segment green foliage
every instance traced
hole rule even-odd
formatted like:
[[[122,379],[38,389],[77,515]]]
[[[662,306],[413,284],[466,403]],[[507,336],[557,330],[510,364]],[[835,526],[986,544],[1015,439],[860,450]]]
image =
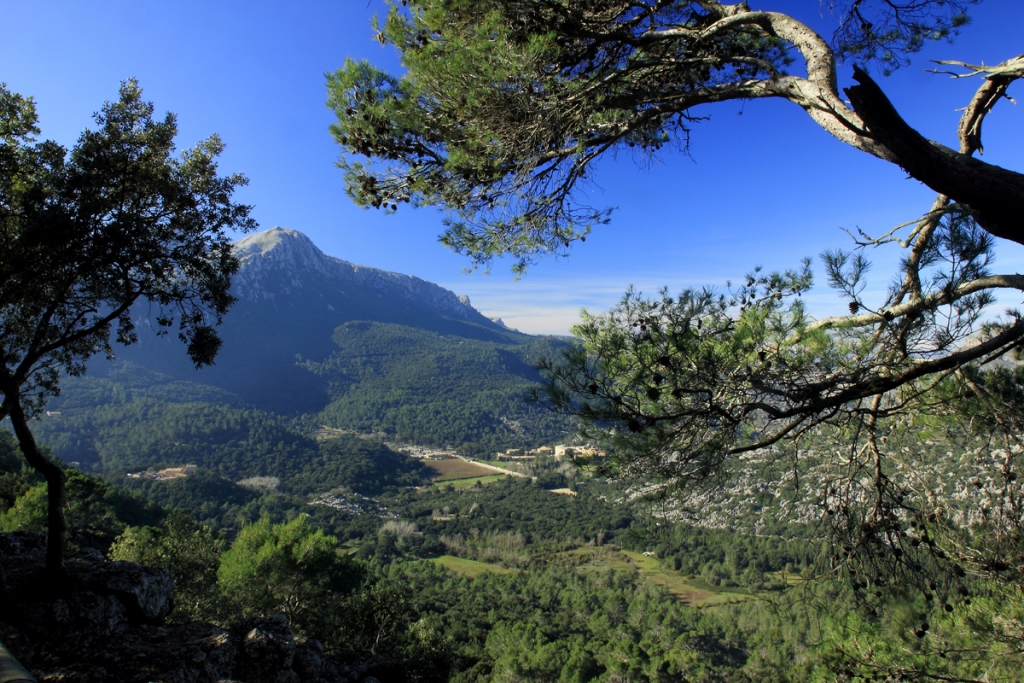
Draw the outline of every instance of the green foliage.
[[[765,276],[755,272],[728,299],[704,290],[649,301],[631,293],[609,315],[588,317],[576,331],[582,342],[546,367],[548,400],[557,410],[586,419],[587,437],[603,436],[612,454],[605,471],[641,480],[634,496],[661,497],[682,490],[664,516],[732,507],[744,514],[775,494],[793,521],[823,518],[824,563],[854,591],[850,600],[873,600],[880,631],[890,651],[910,652],[906,664],[892,664],[895,679],[940,672],[973,678],[979,671],[932,666],[908,646],[905,597],[977,590],[972,574],[990,578],[1003,590],[1019,589],[1021,544],[1017,378],[1010,375],[983,378],[969,363],[988,364],[1019,345],[1024,321],[1017,310],[986,330],[977,344],[965,343],[997,288],[1022,289],[1020,275],[991,276],[992,233],[1013,236],[986,214],[987,197],[962,195],[988,171],[958,159],[941,196],[904,242],[896,229],[876,240],[861,234],[856,254],[833,250],[822,255],[831,285],[848,301],[850,314],[811,322],[793,299],[810,286],[809,270]],[[964,11],[971,2],[845,2],[831,51],[793,18],[708,2],[451,2],[423,0],[401,10],[395,2],[378,38],[400,50],[405,73],[395,78],[365,63],[349,62],[328,81],[349,194],[360,205],[396,211],[400,203],[443,205],[450,213],[443,242],[484,264],[497,255],[512,255],[519,270],[538,254],[563,252],[608,213],[579,204],[575,188],[602,154],[629,144],[650,155],[674,140],[686,145],[692,106],[735,98],[779,96],[795,100],[838,138],[890,161],[900,155],[884,147],[885,123],[871,116],[866,73],[856,72],[855,113],[837,97],[833,56],[897,66],[928,39],[947,39],[968,21]],[[582,660],[572,634],[553,637],[533,623],[500,627],[492,620],[489,630],[497,642],[468,678],[567,680],[580,674],[567,663]],[[712,581],[776,585],[764,569],[800,569],[811,578],[811,549],[794,546],[714,558],[698,538],[677,538],[657,551]],[[865,247],[888,242],[907,249],[897,277],[881,302],[864,301]],[[1019,648],[1020,634],[1012,608],[990,620],[1014,625],[999,633],[978,619],[975,653]],[[920,446],[918,428],[945,424],[958,412],[971,424],[952,428],[945,459]],[[650,676],[635,638],[613,645],[624,668],[605,673],[629,679]],[[748,676],[757,680],[810,674],[794,667],[793,649]],[[984,116],[977,98],[965,117],[961,143],[969,153],[981,148],[970,127]],[[799,50],[807,61],[807,79],[783,74],[789,56]],[[793,97],[797,84],[815,86],[815,103]],[[765,516],[745,519],[758,534],[765,532]],[[849,125],[856,115],[868,123],[858,133]],[[1019,191],[1011,190],[1006,204],[1019,205]],[[686,677],[717,677],[707,668]],[[889,104],[878,90],[876,107]],[[730,671],[747,666],[733,658]]]
[[[771,574],[812,568],[818,559],[820,548],[808,539],[781,540],[777,537],[762,537],[733,532],[680,525],[674,525],[670,530],[649,540],[648,547],[653,547],[666,564],[682,574],[699,577],[712,587],[727,587],[742,586],[757,591],[786,586],[772,580]]]
[[[323,490],[326,481],[333,487],[342,486],[365,495],[377,495],[390,487],[404,487],[420,485],[430,474],[429,468],[421,462],[395,452],[381,443],[349,436],[338,436],[320,442],[320,462],[310,466],[302,476],[293,483],[294,490]]]
[[[353,322],[336,329],[334,353],[320,362],[306,361],[294,371],[326,386],[333,401],[320,415],[308,415],[294,421],[244,406],[238,398],[212,387],[185,382],[126,363],[101,376],[70,378],[61,396],[52,403],[59,416],[42,418],[32,426],[59,457],[111,475],[193,463],[233,480],[257,476],[278,476],[285,492],[320,491],[353,482],[324,473],[332,467],[308,433],[322,424],[363,433],[378,432],[413,443],[458,447],[477,455],[513,447],[530,447],[550,442],[572,428],[571,422],[523,399],[539,376],[533,366],[543,355],[555,352],[563,342],[489,331],[485,338],[444,334],[396,324]],[[408,462],[394,474],[412,473]],[[404,485],[412,481],[389,481],[381,485]]]
[[[59,419],[61,423],[71,418],[71,425],[76,425],[75,416],[101,407],[120,406],[141,399],[170,403],[202,403],[240,407],[242,401],[236,396],[221,389],[194,381],[181,380],[128,360],[117,359],[113,361],[94,362],[90,364],[88,374],[77,377],[66,377],[60,394],[48,403],[52,411],[62,413]],[[47,443],[52,443],[54,438],[62,434],[61,425],[41,418],[38,428],[48,435]],[[204,379],[209,368],[198,374],[190,367],[189,374],[194,379]],[[127,353],[138,350],[133,346]]]
[[[936,599],[931,601],[898,599],[886,605],[884,612],[865,608],[840,612],[829,620],[819,649],[823,656],[814,681],[834,681],[836,676],[846,676],[848,680],[904,680],[1019,681],[1022,657],[1019,647],[1021,625],[1024,621],[1024,604],[1019,590],[981,583],[976,588],[978,593],[966,601],[959,595],[956,600]]]
[[[65,410],[58,420],[43,420],[37,429],[44,438],[52,436],[57,454],[96,466],[110,477],[189,464],[198,465],[200,478],[181,482],[149,482],[142,480],[135,482],[165,504],[193,509],[205,502],[241,504],[253,496],[229,482],[260,476],[279,478],[282,492],[301,494],[326,491],[341,486],[372,495],[389,486],[417,485],[424,478],[424,467],[417,461],[394,452],[382,444],[346,436],[319,443],[285,420],[265,413],[225,405],[185,402],[175,404],[141,396],[89,409]]]
[[[811,285],[807,261],[802,272],[763,275],[755,270],[727,299],[704,289],[650,300],[631,292],[607,315],[587,316],[575,330],[582,342],[546,364],[544,396],[553,408],[582,418],[584,436],[607,442],[611,456],[601,471],[639,481],[647,498],[666,499],[679,515],[717,516],[716,524],[737,525],[739,514],[767,491],[793,496],[790,519],[822,518],[831,545],[828,562],[860,589],[872,584],[922,587],[939,574],[957,585],[968,570],[1019,586],[1021,573],[1008,569],[1021,554],[1020,492],[1018,488],[1020,409],[1014,374],[982,369],[1018,344],[1024,325],[1019,313],[1011,311],[1007,323],[988,325],[977,342],[966,339],[992,297],[989,286],[1007,276],[989,276],[993,239],[956,208],[935,213],[905,263],[905,277],[892,286],[880,311],[860,311],[867,262],[862,255],[828,251],[824,256],[831,285],[849,299],[851,315],[810,321],[799,302],[784,303]],[[916,429],[923,425],[946,425],[941,441],[952,449],[941,455],[922,444]]]
[[[389,508],[406,519],[413,520],[427,537],[447,537],[451,548],[458,554],[483,557],[492,554],[497,557],[513,550],[519,556],[522,543],[530,543],[533,553],[565,549],[593,542],[600,534],[603,542],[630,543],[628,532],[634,518],[626,505],[613,505],[596,493],[573,497],[553,494],[525,479],[510,478],[478,489],[451,490],[435,487],[423,492],[404,492],[384,500]],[[504,534],[518,534],[520,548],[489,543]]]
[[[525,343],[512,336],[504,342],[448,336],[409,327],[381,323],[353,322],[336,328],[333,339],[338,348],[330,357],[321,363],[306,362],[306,367],[328,380],[333,401],[320,415],[329,426],[363,432],[384,432],[401,440],[424,444],[455,447],[465,444],[479,451],[492,451],[505,447],[535,446],[553,439],[570,427],[569,422],[523,400],[539,377],[533,365],[543,356],[554,352],[562,344],[550,339],[532,339]]]
[[[27,419],[39,414],[49,397],[58,394],[61,375],[82,375],[88,359],[100,352],[111,358],[114,342],[127,346],[138,341],[132,308],[137,302],[149,301],[160,336],[174,328],[195,367],[212,364],[221,342],[215,329],[234,300],[229,293],[230,277],[240,265],[231,250],[229,231],[255,229],[247,206],[230,202],[234,190],[248,181],[241,175],[219,176],[216,160],[224,146],[215,134],[174,159],[176,122],[170,113],[161,121],[153,120],[154,105],[144,102],[136,80],[122,82],[119,101],[106,103],[94,117],[98,130],[85,130],[70,153],[54,141],[35,142],[39,132],[34,103],[0,85],[0,358],[1,418],[10,417],[24,458],[46,478],[49,498],[47,571],[54,579],[63,576],[65,478],[59,467],[38,450]]]
[[[638,146],[650,153],[671,142],[685,146],[692,118],[686,113],[702,89],[731,77],[750,79],[772,75],[787,61],[784,43],[762,33],[741,31],[700,39],[699,32],[657,41],[653,26],[666,29],[710,25],[716,17],[693,3],[641,4],[609,0],[598,2],[449,2],[422,0],[404,9],[394,2],[378,37],[399,49],[405,73],[397,78],[363,62],[349,61],[328,79],[328,102],[339,118],[332,132],[345,151],[340,164],[345,171],[348,191],[357,204],[395,211],[401,202],[446,206],[451,215],[443,241],[481,263],[503,253],[515,256],[520,271],[536,253],[563,253],[572,241],[584,239],[592,225],[607,221],[608,212],[574,204],[576,183],[589,175],[590,163],[610,149]]]
[[[41,477],[35,472],[29,469],[18,449],[13,435],[5,430],[0,430],[0,515],[14,506],[18,498],[25,494],[29,489],[40,481]]]
[[[686,290],[674,299],[664,290],[659,299],[648,299],[632,291],[607,315],[587,315],[573,330],[581,342],[563,352],[560,358],[542,362],[545,383],[541,395],[553,409],[582,418],[582,432],[587,438],[608,441],[614,455],[609,464],[628,468],[635,478],[708,488],[719,485],[730,463],[726,458],[807,430],[824,414],[857,397],[846,383],[806,381],[810,373],[835,373],[855,350],[848,342],[811,329],[798,296],[811,286],[809,260],[800,271],[748,276],[746,284],[729,299],[710,290]],[[747,436],[753,429],[761,433],[753,446]]]
[[[199,520],[217,527],[237,527],[237,510],[258,499],[258,494],[243,488],[229,480],[209,471],[199,471],[188,477],[169,481],[129,480],[128,486],[139,491],[148,498],[166,507],[190,511]]]
[[[340,618],[331,642],[338,656],[368,663],[374,676],[388,683],[406,681],[418,683],[448,682],[453,662],[452,639],[423,620],[415,620],[415,614],[411,608],[412,595],[396,577],[375,577],[370,578],[367,584],[344,601],[343,608],[344,616]]]
[[[959,664],[943,669],[967,677],[987,656],[1009,669],[1012,638],[1018,621],[1014,596],[971,582],[969,600],[947,585],[928,603],[919,597],[897,604],[895,593],[864,597],[829,581],[810,581],[784,591],[778,570],[808,568],[820,547],[812,529],[791,533],[789,541],[722,530],[696,529],[657,518],[639,527],[622,489],[587,476],[579,497],[557,496],[521,478],[463,492],[441,488],[387,493],[381,500],[389,515],[340,513],[320,505],[303,508],[312,514],[293,516],[305,501],[271,493],[223,508],[238,520],[265,506],[286,523],[274,524],[268,515],[241,530],[232,548],[220,556],[221,541],[180,512],[172,512],[162,524],[153,519],[124,528],[108,556],[169,568],[178,585],[176,618],[204,618],[227,624],[242,615],[288,611],[299,633],[322,639],[333,657],[360,664],[381,681],[633,680],[638,681],[722,680],[788,682],[841,679],[851,665],[899,670],[908,678],[942,649]],[[758,596],[743,602],[694,609],[656,583],[661,575],[697,575],[693,581],[712,590],[725,584]],[[447,552],[517,565],[517,570],[473,572],[474,579],[463,578],[417,558]],[[377,546],[370,556],[392,564],[362,567],[342,553],[336,541],[317,526]],[[642,565],[599,561],[618,552],[594,543],[655,551]],[[921,641],[914,633],[924,616],[929,623],[927,659],[920,659]],[[818,613],[834,616],[820,637]],[[93,511],[102,488],[92,488]],[[168,489],[188,482],[163,482]],[[860,604],[878,612],[855,611]],[[663,565],[656,573],[646,562]]]
[[[164,516],[160,508],[137,494],[109,485],[97,477],[68,469],[66,473],[66,516],[69,532],[69,541],[74,545],[106,551],[118,536],[129,526],[154,524]],[[47,528],[47,490],[45,482],[30,487],[15,500],[10,508],[0,514],[0,531],[26,531],[45,532]]]
[[[115,541],[108,552],[109,559],[115,561],[128,561],[147,566],[168,568],[175,585],[173,618],[183,620],[222,621],[226,610],[217,585],[217,573],[225,543],[215,536],[208,527],[198,524],[186,513],[180,510],[171,510],[162,527],[128,527]]]
[[[190,463],[213,470],[232,479],[264,475],[286,479],[300,471],[317,452],[316,442],[293,429],[281,419],[267,414],[224,405],[191,402],[169,403],[149,398],[139,398],[98,406],[91,410],[73,410],[62,414],[59,420],[41,422],[39,431],[44,438],[54,434],[55,452],[61,456],[99,467],[106,473],[117,474],[184,465]]]
[[[582,204],[578,185],[591,176],[593,164],[606,153],[639,151],[647,158],[669,144],[685,149],[698,118],[689,113],[694,106],[736,99],[785,96],[807,108],[807,103],[776,84],[796,80],[784,70],[798,54],[808,61],[808,76],[821,90],[836,91],[833,58],[880,62],[890,71],[930,39],[949,39],[967,22],[966,7],[977,0],[843,3],[832,50],[792,17],[774,16],[723,3],[548,0],[450,2],[444,0],[393,1],[383,26],[375,19],[379,41],[396,47],[402,59],[403,75],[391,75],[364,61],[346,60],[344,67],[328,75],[328,104],[338,116],[330,130],[344,151],[340,162],[349,194],[358,205],[395,212],[402,203],[443,206],[450,213],[442,242],[483,264],[498,255],[512,255],[520,272],[536,255],[566,252],[573,241],[584,240],[592,226],[607,222],[609,212]]]
[[[0,472],[5,473],[16,472],[21,468],[23,461],[18,451],[16,440],[10,432],[5,430],[0,430]]]
[[[422,621],[453,638],[458,662],[452,682],[534,680],[569,681],[612,680],[652,681],[713,680],[806,681],[810,664],[798,654],[814,639],[807,612],[796,602],[788,615],[775,615],[771,607],[759,601],[706,610],[691,609],[671,597],[662,588],[634,573],[607,571],[579,572],[574,566],[555,561],[541,569],[513,574],[482,573],[473,579],[461,578],[427,563],[403,565],[388,576],[409,587]]]
[[[306,516],[300,515],[289,523],[273,525],[267,516],[242,529],[229,550],[222,555],[217,575],[220,589],[228,599],[239,605],[243,613],[268,615],[277,612],[285,613],[291,623],[314,636],[323,635],[332,612],[340,599],[359,585],[362,578],[362,570],[357,563],[339,552],[337,539],[311,526]]]

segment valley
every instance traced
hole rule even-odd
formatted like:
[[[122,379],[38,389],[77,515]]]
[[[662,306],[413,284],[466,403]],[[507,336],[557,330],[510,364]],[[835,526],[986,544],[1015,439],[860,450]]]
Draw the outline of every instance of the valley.
[[[972,603],[961,595],[953,613],[911,591],[888,596],[902,606],[893,614],[876,613],[869,635],[850,629],[880,598],[844,582],[830,558],[820,494],[834,479],[836,464],[827,458],[839,436],[823,432],[805,438],[797,449],[759,449],[725,464],[738,470],[728,485],[678,499],[649,483],[608,477],[603,467],[616,452],[578,436],[575,423],[528,400],[540,360],[564,349],[571,340],[518,334],[485,318],[453,293],[414,278],[357,266],[326,256],[297,231],[274,229],[239,242],[242,264],[233,293],[239,300],[223,328],[224,348],[214,367],[196,372],[172,339],[148,336],[110,361],[92,361],[83,376],[62,378],[62,390],[33,425],[39,440],[67,465],[71,547],[169,568],[178,583],[183,605],[171,618],[222,623],[288,606],[291,629],[382,683],[413,681],[489,682],[530,681],[829,681],[845,662],[835,654],[857,642],[917,644],[904,618],[925,619],[953,643]],[[918,484],[952,497],[992,469],[980,439],[922,423],[914,432],[890,434],[891,448],[934,453],[931,471],[905,470]],[[0,531],[44,529],[45,486],[21,463],[7,431],[0,434]],[[272,576],[265,596],[224,577],[256,560],[270,564],[243,569]],[[288,564],[292,547],[325,549],[318,564]],[[997,595],[984,581],[971,579],[972,596]]]

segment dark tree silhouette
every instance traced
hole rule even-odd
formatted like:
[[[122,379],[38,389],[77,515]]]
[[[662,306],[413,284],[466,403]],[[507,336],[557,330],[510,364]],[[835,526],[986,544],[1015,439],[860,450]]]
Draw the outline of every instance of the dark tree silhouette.
[[[97,130],[86,130],[70,152],[51,140],[40,142],[33,100],[0,88],[0,355],[4,361],[0,367],[0,419],[10,417],[23,456],[45,477],[48,487],[48,572],[63,575],[64,531],[64,475],[60,467],[38,449],[28,423],[59,390],[60,373],[81,374],[88,359],[99,352],[112,357],[114,342],[127,345],[137,341],[131,306],[146,300],[158,312],[155,319],[161,335],[174,328],[197,367],[212,363],[220,344],[215,328],[234,299],[229,295],[230,275],[237,270],[227,229],[254,230],[250,207],[230,202],[233,191],[247,181],[242,175],[218,176],[216,161],[224,146],[215,135],[174,158],[175,116],[156,121],[134,79],[121,85],[119,101],[106,103],[95,117]]]

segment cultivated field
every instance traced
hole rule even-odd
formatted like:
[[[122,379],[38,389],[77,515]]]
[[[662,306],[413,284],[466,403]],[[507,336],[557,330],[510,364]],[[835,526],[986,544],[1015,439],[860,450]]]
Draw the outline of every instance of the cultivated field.
[[[473,488],[478,483],[481,485],[487,485],[502,480],[509,475],[496,474],[491,475],[453,480],[434,480],[434,486],[452,486],[457,489]]]
[[[494,471],[460,459],[430,460],[427,465],[437,472],[437,476],[431,477],[432,481],[439,482],[490,476],[495,474]]]

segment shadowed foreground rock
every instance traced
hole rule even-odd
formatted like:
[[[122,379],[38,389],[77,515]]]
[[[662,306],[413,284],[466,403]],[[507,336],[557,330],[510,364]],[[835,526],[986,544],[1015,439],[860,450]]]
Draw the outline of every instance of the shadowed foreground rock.
[[[49,585],[44,577],[45,535],[26,532],[0,533],[0,640],[39,681],[81,682],[126,681],[173,683],[343,683],[354,682],[374,683],[361,672],[323,657],[323,647],[316,641],[297,642],[283,615],[243,619],[227,630],[205,623],[163,623],[173,608],[173,583],[167,570],[145,567],[125,562],[107,562],[99,552],[71,554],[68,559],[69,585],[58,587]]]

